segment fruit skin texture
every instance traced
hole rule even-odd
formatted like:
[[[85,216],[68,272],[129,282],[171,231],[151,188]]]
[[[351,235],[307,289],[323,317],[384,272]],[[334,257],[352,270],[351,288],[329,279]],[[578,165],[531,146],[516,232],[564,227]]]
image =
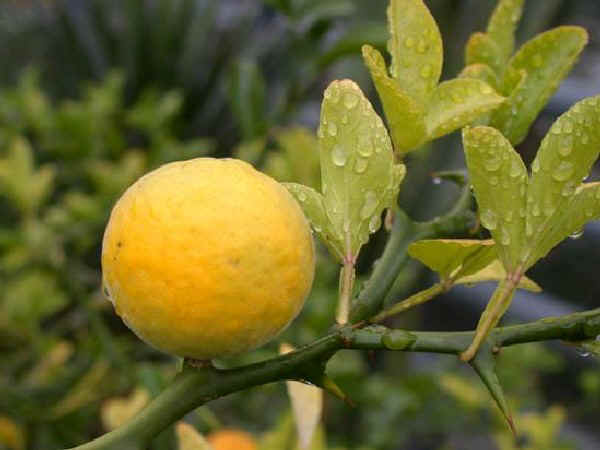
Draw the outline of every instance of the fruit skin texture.
[[[142,339],[160,350],[180,356],[203,360],[242,353],[262,345],[282,331],[299,312],[311,287],[314,274],[314,244],[308,223],[300,207],[283,186],[243,161],[231,159],[198,158],[165,165],[145,175],[129,187],[114,207],[104,235],[102,254],[103,283],[106,294],[125,323]]]
[[[207,436],[207,440],[214,450],[256,450],[257,446],[255,441],[251,434],[235,429],[224,429],[212,433]]]

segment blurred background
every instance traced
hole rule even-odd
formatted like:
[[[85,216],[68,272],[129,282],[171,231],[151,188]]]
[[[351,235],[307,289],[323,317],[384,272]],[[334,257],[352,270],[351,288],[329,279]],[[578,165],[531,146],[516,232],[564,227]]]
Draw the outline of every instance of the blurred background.
[[[387,40],[384,0],[3,0],[0,4],[0,339],[0,450],[59,449],[80,444],[118,425],[170,382],[179,362],[143,344],[123,325],[101,293],[100,255],[102,234],[113,202],[137,177],[167,161],[203,156],[240,157],[280,180],[319,186],[319,162],[314,136],[323,89],[334,78],[353,78],[380,108],[359,52],[365,42],[383,49]],[[515,416],[520,438],[515,444],[476,375],[449,356],[342,351],[328,364],[329,373],[358,405],[354,409],[326,395],[322,432],[312,449],[430,450],[497,449],[600,449],[600,369],[598,362],[561,344],[519,346],[504,350],[499,362],[499,372]],[[591,224],[579,239],[563,243],[529,273],[545,290],[540,294],[518,294],[506,322],[518,322],[600,306],[600,224]],[[596,0],[529,0],[519,32],[520,44],[539,32],[561,24],[580,24],[590,32],[590,43],[577,65],[518,149],[528,163],[553,120],[577,100],[600,93],[600,3]],[[251,433],[263,449],[294,449],[289,400],[283,382],[221,398],[185,417],[202,434],[233,428]],[[416,219],[427,220],[447,211],[459,192],[453,184],[432,178],[434,171],[465,168],[460,145],[455,134],[410,156],[400,205]],[[445,40],[444,78],[455,76],[463,66],[463,49],[470,32],[483,30],[496,0],[428,0]],[[419,329],[472,329],[492,288],[457,288],[441,299],[391,322],[395,326]],[[334,319],[338,267],[320,246],[317,280],[303,313],[280,339],[299,347],[324,334]],[[431,283],[433,276],[417,263],[407,264],[388,300],[395,301]],[[359,261],[359,278],[365,276],[385,243],[385,233],[375,235]],[[277,342],[241,358],[220,362],[224,367],[260,360],[277,354]],[[172,427],[155,439],[152,450],[178,449]]]

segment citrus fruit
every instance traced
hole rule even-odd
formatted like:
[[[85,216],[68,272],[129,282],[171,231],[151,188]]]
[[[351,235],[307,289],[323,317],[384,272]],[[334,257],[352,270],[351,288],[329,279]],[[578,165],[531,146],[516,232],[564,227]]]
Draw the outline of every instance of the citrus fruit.
[[[207,440],[214,450],[256,450],[257,446],[252,435],[243,431],[232,429],[224,429],[212,433],[207,436]]]
[[[203,360],[242,353],[265,343],[282,331],[299,312],[311,287],[314,273],[314,247],[309,225],[298,204],[283,186],[246,163],[235,159],[198,158],[167,164],[145,175],[129,187],[113,208],[104,236],[102,252],[103,283],[105,292],[123,321],[142,339],[160,350],[180,356]]]

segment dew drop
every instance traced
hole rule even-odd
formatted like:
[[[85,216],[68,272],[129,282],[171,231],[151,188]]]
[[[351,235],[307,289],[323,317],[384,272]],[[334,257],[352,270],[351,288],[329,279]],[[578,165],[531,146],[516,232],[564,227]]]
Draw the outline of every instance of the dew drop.
[[[379,215],[375,215],[371,217],[371,218],[368,225],[369,231],[372,233],[374,233],[380,228],[381,224],[381,219]]]
[[[538,159],[536,158],[533,162],[531,168],[533,173],[537,173],[538,172],[540,168],[540,164]]]
[[[497,225],[497,218],[495,213],[491,210],[487,209],[487,210],[482,211],[480,215],[481,222],[485,228],[489,229],[487,230],[492,230],[496,229]]]
[[[575,240],[576,240],[582,237],[584,232],[582,231],[584,230],[578,230],[573,233],[569,235],[569,238]]]
[[[490,86],[486,84],[482,84],[480,88],[480,92],[483,94],[488,95],[492,93],[493,91],[493,90]]]
[[[511,239],[509,234],[507,230],[505,229],[502,230],[501,243],[502,245],[506,246],[510,245]]]
[[[431,76],[432,72],[432,70],[431,65],[427,64],[423,66],[420,72],[421,77],[424,78],[428,78]]]
[[[375,211],[378,203],[377,194],[373,191],[368,191],[365,195],[365,201],[361,209],[360,213],[361,219],[366,219],[370,217]]]
[[[485,169],[490,172],[494,172],[498,170],[502,163],[502,162],[501,158],[495,157],[495,156],[485,160],[483,164]]]
[[[571,153],[572,149],[571,147],[565,146],[566,147],[561,147],[558,151],[561,156],[565,157],[569,155]]]
[[[358,158],[355,163],[354,170],[355,168],[355,172],[360,174],[365,172],[368,166],[368,160],[366,159]]]
[[[439,177],[436,176],[432,178],[432,183],[435,185],[440,185],[442,183],[442,179]]]
[[[513,160],[511,165],[509,174],[511,178],[518,178],[521,173],[521,166],[517,160]]]
[[[335,165],[339,167],[343,167],[346,163],[347,160],[347,156],[345,151],[338,143],[333,149],[331,154],[332,160]]]
[[[314,223],[312,224],[314,229],[317,233],[320,233],[322,231],[322,227],[318,224]]]
[[[566,181],[573,175],[574,167],[572,163],[568,161],[561,161],[554,171],[552,177],[557,181]]]
[[[304,192],[300,191],[299,193],[298,191],[298,198],[300,201],[301,202],[305,202],[307,197],[306,198],[306,194]]]
[[[347,92],[349,93],[345,93],[343,101],[346,108],[348,109],[352,109],[357,105],[358,101],[358,97],[352,93]]]
[[[334,122],[330,122],[328,125],[328,132],[330,136],[336,136],[337,134],[337,127],[335,123]]]

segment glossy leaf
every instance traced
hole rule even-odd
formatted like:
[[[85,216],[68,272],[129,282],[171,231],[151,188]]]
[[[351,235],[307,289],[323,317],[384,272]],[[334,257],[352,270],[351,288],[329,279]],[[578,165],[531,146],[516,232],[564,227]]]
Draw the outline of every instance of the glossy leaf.
[[[489,35],[485,33],[478,32],[471,35],[466,45],[465,54],[465,65],[467,66],[477,64],[481,64],[489,66],[496,74],[502,73],[502,59],[501,52],[495,42],[491,39]]]
[[[395,150],[401,154],[417,148],[424,143],[426,136],[426,131],[424,118],[425,114],[422,106],[400,88],[400,83],[388,75],[383,56],[374,48],[365,44],[362,48],[363,59],[370,71],[372,79],[380,98],[394,143]]]
[[[426,119],[428,138],[433,139],[448,134],[453,131],[469,124],[480,116],[496,108],[503,102],[504,98],[500,96],[486,83],[478,79],[458,78],[440,84],[430,98]]]
[[[487,29],[487,34],[496,45],[499,51],[500,60],[502,64],[506,63],[512,55],[514,51],[515,41],[515,31],[521,17],[523,8],[524,0],[500,0],[491,17]]]
[[[563,26],[541,34],[524,44],[509,62],[502,83],[502,93],[510,96],[510,100],[497,110],[494,115],[492,125],[497,128],[515,145],[521,142],[526,136],[530,126],[549,99],[557,89],[560,82],[569,72],[588,40],[587,32],[583,28],[571,26]]]
[[[473,274],[490,264],[497,256],[493,240],[470,240],[439,239],[435,240],[423,240],[412,243],[408,248],[408,252],[410,256],[420,261],[432,270],[440,274],[442,279],[447,279],[454,275],[464,266],[466,266],[466,271],[462,272],[462,276]]]
[[[520,157],[500,132],[490,127],[476,127],[463,130],[463,142],[468,167],[479,208],[482,225],[488,229],[497,244],[498,254],[508,272],[517,267],[525,245],[524,237],[527,178],[527,171]]]
[[[578,236],[583,230],[584,225],[588,222],[600,219],[600,183],[586,183],[579,187],[574,195],[566,205],[560,207],[549,222],[545,225],[543,230],[536,234],[527,260],[526,267],[530,266],[543,257],[554,247],[569,236]]]
[[[336,232],[325,210],[324,199],[322,195],[310,187],[295,183],[284,183],[284,185],[299,203],[314,230],[328,247],[334,256],[341,262],[344,256],[344,245],[343,241],[337,238]]]
[[[587,176],[600,151],[600,97],[593,97],[578,102],[555,122],[544,139],[532,166],[532,173],[528,195],[526,235],[532,249],[527,261],[527,267],[533,264],[563,238],[582,227],[584,223],[595,218],[597,208],[594,203],[595,185],[575,193],[583,178]],[[585,211],[589,213],[587,218]]]
[[[335,234],[334,238],[344,249],[344,257],[353,260],[358,254],[359,249],[368,239],[369,234],[379,230],[382,211],[394,202],[405,173],[405,167],[401,164],[395,164],[391,141],[381,120],[357,85],[349,80],[333,81],[325,91],[321,112],[321,121],[318,133],[319,139],[322,181],[325,210]]]
[[[489,281],[502,281],[507,277],[507,273],[502,264],[497,258],[488,265],[475,273],[471,275],[461,276],[455,282],[455,284],[468,284],[479,283]],[[534,292],[540,292],[543,290],[536,282],[525,276],[522,276],[519,281],[517,287],[523,289]]]
[[[443,60],[443,52],[442,41],[438,27],[430,12],[422,0],[391,0],[387,13],[390,32],[391,36],[388,42],[388,49],[392,57],[391,74],[399,82],[401,89],[409,94],[424,105],[436,86],[440,77]]]

